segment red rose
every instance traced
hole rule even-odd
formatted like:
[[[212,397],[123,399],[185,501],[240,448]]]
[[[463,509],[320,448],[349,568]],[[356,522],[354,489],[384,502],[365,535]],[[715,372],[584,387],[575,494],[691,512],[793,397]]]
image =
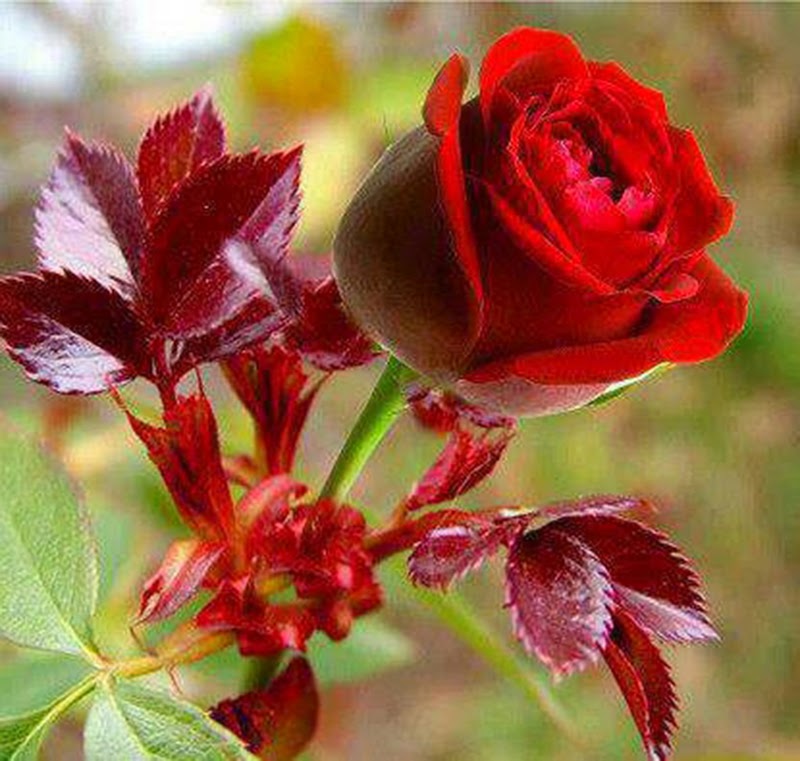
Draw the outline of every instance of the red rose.
[[[451,383],[468,399],[515,414],[543,414],[580,406],[614,386],[664,363],[697,362],[719,354],[744,325],[747,298],[705,253],[704,247],[729,231],[733,204],[718,193],[692,133],[670,125],[662,96],[630,78],[618,65],[587,62],[569,36],[523,27],[499,39],[488,52],[480,71],[480,96],[461,106],[469,65],[455,54],[438,73],[424,105],[424,124],[391,146],[360,188],[344,216],[335,243],[335,271],[345,301],[361,324],[410,366],[442,383]]]

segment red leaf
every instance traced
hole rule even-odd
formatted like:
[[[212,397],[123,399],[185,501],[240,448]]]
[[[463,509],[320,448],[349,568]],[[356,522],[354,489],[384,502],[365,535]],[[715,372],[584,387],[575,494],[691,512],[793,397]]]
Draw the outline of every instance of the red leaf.
[[[285,474],[268,476],[247,492],[236,505],[237,522],[244,537],[247,558],[263,557],[268,556],[268,568],[272,569],[295,550],[297,541],[289,525],[284,529],[283,524],[289,521],[291,513],[290,507],[292,499],[300,498],[307,491],[306,487]]]
[[[479,407],[466,402],[450,392],[439,389],[430,389],[420,385],[413,385],[407,391],[407,397],[410,403],[412,412],[421,425],[438,433],[448,433],[455,429],[460,421],[468,422],[481,428],[512,428],[515,424],[514,419]]]
[[[324,378],[310,385],[308,375],[304,372],[300,356],[280,346],[260,347],[240,353],[226,362],[224,367],[228,381],[255,421],[266,472],[273,474],[290,472],[293,466],[300,434],[312,404]]]
[[[232,700],[224,700],[211,711],[211,717],[231,730],[244,741],[251,752],[268,761],[289,761],[297,757],[312,739],[317,725],[319,709],[319,698],[312,670],[305,659],[296,656],[279,676],[272,681],[266,689],[248,693]]]
[[[266,156],[256,151],[241,156],[223,156],[192,174],[172,195],[152,226],[151,243],[143,269],[142,290],[148,313],[163,335],[182,340],[214,329],[249,302],[263,288],[259,268],[262,260],[280,262],[285,254],[298,213],[300,150]]]
[[[179,378],[188,371],[199,364],[229,357],[256,344],[263,342],[286,324],[286,316],[264,297],[259,295],[250,299],[239,309],[217,326],[202,334],[191,337],[180,342],[179,352],[172,366],[175,378]]]
[[[367,540],[370,553],[375,563],[392,555],[411,548],[424,539],[427,535],[435,530],[471,522],[478,514],[456,509],[445,509],[425,514],[413,520],[406,520],[389,530],[380,532],[372,535]]]
[[[249,576],[232,581],[225,580],[220,585],[214,598],[197,614],[195,621],[199,627],[216,631],[235,631],[240,651],[245,656],[267,656],[279,653],[287,649],[304,650],[307,639],[313,634],[315,623],[313,614],[308,608],[293,604],[273,605],[267,604],[255,594]]]
[[[372,561],[363,546],[366,528],[363,515],[347,505],[340,505],[328,499],[299,507],[295,513],[295,522],[299,530],[298,558],[294,568],[294,581],[298,596],[308,598],[353,592],[363,585],[372,583]]]
[[[145,212],[151,220],[178,183],[204,163],[216,159],[225,152],[225,130],[224,125],[213,103],[210,88],[204,88],[189,101],[160,117],[150,126],[139,147],[137,174],[139,187]]]
[[[158,468],[183,518],[192,529],[202,537],[213,540],[222,539],[230,535],[233,506],[221,459],[216,423],[211,407],[202,392],[190,396],[179,398],[175,405],[164,411],[165,428],[148,425],[126,411],[130,423],[135,433],[147,447],[150,458]]]
[[[510,607],[515,633],[528,652],[535,655],[557,676],[563,676],[596,662],[608,638],[612,624],[613,592],[607,573],[597,556],[581,542],[550,524],[537,531],[528,533],[517,540],[511,548],[506,567],[506,605]]]
[[[284,284],[295,279],[284,259],[298,214],[300,150],[271,154],[224,155],[224,129],[207,92],[203,93],[156,122],[143,140],[139,160],[139,180],[149,216],[147,231],[141,201],[131,166],[113,148],[87,144],[70,134],[44,189],[37,213],[37,244],[40,250],[41,277],[24,276],[5,286],[5,299],[0,295],[0,314],[13,357],[25,367],[30,377],[64,393],[95,393],[141,375],[157,384],[167,400],[181,376],[201,362],[217,360],[265,340],[297,317],[284,302]],[[329,330],[341,338],[341,317],[326,309],[315,309]],[[316,283],[309,303],[318,304]],[[74,306],[80,301],[86,307],[83,315]]]
[[[508,519],[496,518],[483,514],[465,514],[465,519],[459,523],[435,529],[429,533],[416,545],[408,560],[409,576],[413,583],[445,590],[452,584],[478,568],[501,548],[510,544],[516,535],[524,529],[530,517],[522,521],[517,518]]]
[[[268,277],[279,304],[290,320],[284,332],[285,342],[304,356],[307,361],[324,371],[335,371],[365,364],[379,355],[372,341],[346,315],[335,280],[330,273],[330,262],[326,257],[298,258],[286,260],[284,268],[269,270]]]
[[[671,753],[671,737],[676,727],[677,699],[669,668],[657,649],[643,631],[626,614],[619,614],[615,619],[615,627],[603,654],[619,686],[631,712],[651,761],[665,761]]]
[[[168,617],[174,613],[198,591],[206,575],[225,550],[225,545],[218,542],[206,542],[196,539],[175,541],[169,548],[159,569],[145,583],[140,603],[138,622],[155,621]]]
[[[0,278],[0,332],[10,354],[21,365],[32,380],[43,383],[59,393],[97,393],[127,382],[140,374],[148,375],[143,335],[136,318],[122,296],[97,282],[69,272],[58,273],[44,271],[37,275],[27,274]]]
[[[113,148],[98,144],[86,144],[77,136],[69,132],[37,205],[35,242],[39,253],[39,263],[42,269],[53,271],[67,271],[93,280],[103,286],[127,294],[132,293],[144,244],[144,224],[142,211],[132,170],[126,159]]]
[[[406,505],[409,510],[453,500],[470,490],[491,473],[502,455],[513,434],[507,432],[495,437],[485,434],[477,438],[466,430],[456,429],[451,435],[443,451],[433,465],[418,483],[406,500]]]
[[[640,498],[626,496],[604,495],[596,495],[594,496],[550,503],[537,509],[537,516],[546,519],[554,519],[571,516],[594,516],[613,515],[617,513],[651,509],[647,501]]]
[[[559,519],[550,525],[577,538],[591,548],[606,568],[613,584],[619,605],[631,616],[636,623],[650,634],[665,641],[680,642],[715,639],[717,635],[711,624],[702,592],[700,579],[687,560],[666,536],[638,523],[612,516],[585,516]]]

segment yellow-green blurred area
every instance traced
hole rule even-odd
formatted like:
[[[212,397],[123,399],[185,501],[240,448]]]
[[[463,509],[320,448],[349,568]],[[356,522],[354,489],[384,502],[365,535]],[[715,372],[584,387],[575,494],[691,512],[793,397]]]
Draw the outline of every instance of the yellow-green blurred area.
[[[386,145],[418,121],[421,103],[437,65],[457,47],[477,65],[490,40],[519,23],[569,31],[591,59],[616,59],[636,77],[665,92],[673,120],[694,129],[721,185],[737,202],[734,233],[714,247],[715,258],[752,295],[749,326],[727,355],[709,364],[668,372],[605,407],[526,423],[494,478],[462,504],[526,504],[590,493],[633,493],[651,496],[662,509],[654,519],[697,560],[723,637],[718,645],[670,650],[684,705],[675,758],[685,761],[787,761],[800,758],[800,113],[800,5],[303,5],[179,3],[86,4],[0,5],[0,251],[3,272],[33,265],[32,208],[66,124],[87,137],[109,139],[131,152],[150,118],[211,81],[237,148],[304,145],[304,216],[296,241],[298,250],[328,251],[337,220],[359,181]],[[491,672],[396,585],[390,585],[386,611],[345,645],[319,647],[326,688],[321,732],[309,756],[316,761],[448,761],[634,759],[643,757],[631,723],[608,675],[601,670],[573,677],[553,688],[586,736],[590,750],[575,751],[516,688]],[[4,360],[0,377],[3,414],[59,444],[94,513],[103,564],[98,639],[110,654],[134,652],[128,626],[140,585],[171,539],[184,532],[154,471],[108,399],[62,400],[26,383],[16,367]],[[377,374],[377,366],[342,374],[325,387],[304,438],[300,474],[317,488]],[[403,421],[370,465],[352,498],[378,512],[388,510],[434,457],[440,440]],[[70,662],[21,659],[8,647],[0,655],[1,714],[38,706],[72,677]],[[206,704],[233,692],[238,663],[230,654],[177,675],[185,694]],[[496,567],[464,585],[464,591],[498,631],[511,638]],[[214,371],[205,373],[222,418],[225,449],[235,452],[249,445],[249,425]],[[79,717],[52,733],[44,757],[61,761],[81,757]],[[146,389],[135,385],[125,395],[139,405],[154,404]]]

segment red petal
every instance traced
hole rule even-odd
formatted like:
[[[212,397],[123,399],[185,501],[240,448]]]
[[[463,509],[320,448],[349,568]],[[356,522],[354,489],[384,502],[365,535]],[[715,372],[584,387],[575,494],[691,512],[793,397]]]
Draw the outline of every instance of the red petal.
[[[463,56],[457,53],[451,56],[446,63],[442,66],[428,92],[423,110],[424,119],[427,128],[432,134],[443,136],[452,128],[457,127],[461,108],[461,101],[469,79],[469,61]]]
[[[492,119],[492,108],[496,92],[502,86],[524,100],[533,93],[550,90],[559,80],[585,78],[589,73],[579,49],[570,37],[553,31],[522,27],[509,32],[498,39],[488,51],[482,63],[480,74],[480,99],[484,122],[489,125]]]
[[[576,345],[530,353],[488,363],[471,371],[467,377],[469,381],[480,384],[516,376],[539,384],[552,385],[569,389],[572,384],[611,383],[635,377],[664,362],[697,362],[709,359],[722,352],[743,327],[747,310],[747,296],[706,255],[699,260],[690,273],[701,285],[695,297],[674,303],[652,303],[650,316],[637,335],[613,341]]]
[[[632,521],[609,515],[586,515],[560,519],[549,525],[578,539],[592,549],[606,568],[616,592],[619,604],[639,626],[660,639],[679,642],[713,639],[717,637],[708,617],[700,579],[687,560],[665,535]]]
[[[651,761],[664,761],[671,755],[671,737],[676,726],[677,698],[669,668],[657,649],[644,633],[625,614],[617,616],[614,629],[604,652],[604,656],[619,686],[631,712]]]
[[[219,158],[225,152],[225,127],[213,103],[210,88],[204,88],[189,101],[160,117],[150,126],[141,143],[138,156],[137,177],[145,212],[151,220],[176,186],[203,163]]]
[[[516,535],[525,529],[531,515],[521,519],[493,519],[487,515],[469,514],[462,522],[433,530],[416,545],[408,560],[409,576],[413,583],[445,590],[452,584],[478,568],[502,547],[508,545]]]
[[[530,654],[534,654],[557,676],[564,676],[596,661],[607,641],[612,625],[613,591],[606,571],[600,560],[585,544],[550,525],[519,538],[511,548],[506,567],[506,604],[511,610],[515,634]]]
[[[538,266],[562,283],[586,289],[592,293],[600,295],[614,293],[616,289],[594,275],[580,262],[556,245],[535,225],[525,218],[490,185],[484,183],[481,187],[497,218],[497,222],[504,227],[520,251]]]
[[[686,130],[670,128],[670,136],[674,154],[674,161],[680,172],[680,188],[675,204],[668,244],[675,254],[688,254],[697,251],[726,234],[732,225],[734,210],[731,200],[721,195],[711,176],[702,153],[693,134]]]
[[[142,330],[127,301],[115,291],[109,290],[99,283],[69,272],[59,273],[45,271],[37,275],[25,274],[0,279],[0,331],[12,358],[22,365],[28,377],[61,393],[89,394],[104,391],[127,382],[140,374],[147,375]]]
[[[471,216],[467,196],[461,149],[459,129],[462,97],[469,77],[469,66],[467,60],[459,54],[454,54],[441,68],[428,93],[423,111],[427,129],[440,139],[435,164],[440,203],[447,219],[455,253],[462,268],[479,303],[482,299],[483,288],[481,280],[480,263],[471,224]]]
[[[39,264],[44,269],[54,271],[66,270],[93,280],[127,295],[133,291],[144,243],[144,220],[132,169],[125,158],[112,147],[98,144],[88,145],[75,135],[69,133],[37,205],[35,242],[39,253]]]
[[[220,539],[229,535],[231,530],[233,505],[222,465],[216,422],[210,405],[202,392],[190,396],[179,398],[174,406],[166,410],[164,415],[165,427],[161,428],[147,424],[126,412],[132,428],[147,448],[150,458],[158,468],[183,518],[191,528],[205,538]]]
[[[406,500],[407,509],[413,510],[455,499],[473,488],[492,472],[513,436],[512,432],[504,432],[494,437],[487,432],[478,438],[466,430],[458,429],[453,432],[439,457],[414,488]]]
[[[668,116],[663,95],[658,91],[642,84],[634,79],[615,62],[602,63],[588,62],[589,71],[593,79],[611,83],[625,91],[639,102],[645,104],[655,112],[662,120],[666,121]]]
[[[168,617],[174,613],[198,591],[206,575],[225,549],[225,545],[217,542],[206,542],[195,539],[176,541],[170,546],[160,567],[145,583],[141,598],[137,622],[155,621]]]
[[[251,752],[268,761],[289,761],[299,755],[313,737],[317,724],[319,709],[319,699],[313,672],[305,659],[298,657],[290,662],[286,669],[263,690],[254,691],[231,700],[224,700],[211,710],[211,717],[231,730],[245,742]]]
[[[143,293],[149,314],[164,334],[172,338],[186,338],[214,329],[251,300],[263,286],[260,280],[260,267],[263,261],[281,260],[285,254],[291,231],[297,219],[300,151],[266,156],[257,152],[236,156],[224,156],[194,172],[172,195],[152,227],[151,244],[143,270]]]

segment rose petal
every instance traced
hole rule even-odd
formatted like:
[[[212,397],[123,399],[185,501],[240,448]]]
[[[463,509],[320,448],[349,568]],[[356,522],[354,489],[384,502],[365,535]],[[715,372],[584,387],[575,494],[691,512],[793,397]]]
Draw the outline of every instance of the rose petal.
[[[490,124],[493,103],[496,91],[501,84],[523,99],[536,91],[546,91],[561,79],[579,79],[587,76],[588,70],[580,51],[570,37],[553,31],[522,27],[509,32],[498,39],[487,52],[482,64],[480,74],[481,107],[485,124]]]
[[[695,137],[690,131],[671,127],[669,133],[674,153],[674,162],[680,173],[677,181],[681,187],[675,202],[672,227],[669,232],[668,245],[675,255],[690,253],[701,249],[726,234],[732,225],[734,212],[733,204],[730,199],[721,195],[713,180]]]
[[[488,363],[476,368],[467,375],[467,380],[477,384],[500,380],[513,376],[543,384],[567,388],[572,384],[612,383],[637,376],[664,362],[697,362],[709,359],[722,352],[744,326],[747,308],[747,296],[705,255],[697,263],[689,274],[701,284],[695,297],[673,303],[653,304],[651,316],[637,335],[610,341],[558,348],[547,351],[534,352]]]

